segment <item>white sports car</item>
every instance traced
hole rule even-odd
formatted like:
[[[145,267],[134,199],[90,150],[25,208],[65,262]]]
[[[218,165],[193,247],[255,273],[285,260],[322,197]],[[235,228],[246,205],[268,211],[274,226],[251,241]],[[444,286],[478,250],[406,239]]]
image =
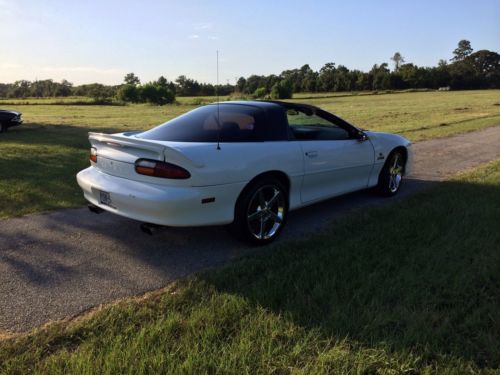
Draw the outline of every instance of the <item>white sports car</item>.
[[[143,222],[146,228],[156,225],[173,226],[199,226],[229,224],[243,238],[257,244],[264,244],[276,239],[285,224],[289,211],[339,195],[375,186],[381,194],[389,196],[396,194],[400,187],[403,176],[409,172],[412,158],[410,142],[401,136],[391,134],[363,131],[332,114],[314,106],[273,101],[236,101],[211,104],[200,107],[147,131],[112,134],[89,133],[91,166],[77,174],[77,180],[93,212],[107,211]]]

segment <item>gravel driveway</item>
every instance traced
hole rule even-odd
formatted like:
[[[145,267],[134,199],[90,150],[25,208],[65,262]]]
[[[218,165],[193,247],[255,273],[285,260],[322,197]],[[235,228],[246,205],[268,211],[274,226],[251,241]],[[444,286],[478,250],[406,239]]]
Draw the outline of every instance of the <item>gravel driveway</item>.
[[[85,208],[61,210],[44,214],[36,214],[0,221],[0,331],[25,331],[50,321],[78,314],[94,306],[161,287],[174,280],[205,268],[219,265],[252,252],[251,248],[234,239],[221,227],[164,229],[154,236],[143,235],[137,222],[106,213],[99,215],[92,214]],[[485,130],[447,138],[414,143],[415,161],[413,174],[404,184],[398,198],[382,199],[367,191],[352,194],[292,212],[280,241],[301,236],[319,229],[328,222],[354,208],[393,202],[460,171],[500,157],[500,125]]]

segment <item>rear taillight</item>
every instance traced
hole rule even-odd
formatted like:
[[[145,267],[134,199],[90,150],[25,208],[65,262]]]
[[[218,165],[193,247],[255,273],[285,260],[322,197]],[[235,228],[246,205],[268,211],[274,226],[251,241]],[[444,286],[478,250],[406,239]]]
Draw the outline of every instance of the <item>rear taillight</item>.
[[[95,147],[91,147],[90,150],[89,158],[91,162],[97,163],[97,149]]]
[[[173,179],[187,179],[191,176],[189,172],[185,169],[179,166],[169,163],[165,162],[146,159],[138,159],[135,163],[135,171],[140,174],[156,177],[166,178]]]

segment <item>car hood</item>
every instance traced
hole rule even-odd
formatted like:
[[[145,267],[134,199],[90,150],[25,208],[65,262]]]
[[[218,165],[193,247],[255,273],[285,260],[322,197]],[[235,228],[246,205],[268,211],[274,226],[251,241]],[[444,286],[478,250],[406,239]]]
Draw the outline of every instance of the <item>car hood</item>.
[[[16,116],[18,116],[22,114],[19,112],[8,110],[0,110],[0,114],[10,114]]]

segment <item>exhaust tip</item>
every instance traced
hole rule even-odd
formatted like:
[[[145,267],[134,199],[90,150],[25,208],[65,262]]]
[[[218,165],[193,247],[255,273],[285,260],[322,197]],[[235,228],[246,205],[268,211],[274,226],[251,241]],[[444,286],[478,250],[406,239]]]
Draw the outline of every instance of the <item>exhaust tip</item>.
[[[155,224],[147,223],[141,223],[140,228],[142,232],[147,234],[149,235],[153,235],[157,233],[161,227],[161,226]]]
[[[100,213],[104,212],[104,210],[95,205],[91,204],[88,204],[87,206],[90,211],[96,214],[100,214]]]

